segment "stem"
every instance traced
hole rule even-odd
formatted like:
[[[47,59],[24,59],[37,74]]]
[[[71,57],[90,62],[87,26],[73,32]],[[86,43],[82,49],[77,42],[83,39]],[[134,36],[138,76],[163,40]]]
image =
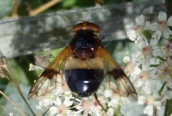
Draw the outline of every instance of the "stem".
[[[17,13],[19,6],[21,2],[21,0],[17,0],[14,7],[12,11],[12,17],[16,18],[17,16],[18,18],[18,13]]]
[[[16,87],[20,95],[23,99],[26,104],[29,108],[33,115],[34,116],[36,116],[32,109],[25,98],[16,80],[11,72],[7,66],[8,65],[4,65],[4,67],[10,75],[11,76],[13,80],[12,81]]]
[[[166,59],[162,57],[158,56],[157,57],[157,58],[163,61],[166,61]]]
[[[1,91],[0,90],[0,94],[1,94],[9,101],[19,110],[22,114],[26,115],[28,114],[24,112],[20,107],[15,104],[15,102],[14,102],[7,96]]]
[[[31,10],[29,14],[31,15],[29,16],[35,16],[39,14],[47,9],[61,1],[62,0],[52,0],[50,1],[44,5],[43,5],[40,7],[32,11]]]

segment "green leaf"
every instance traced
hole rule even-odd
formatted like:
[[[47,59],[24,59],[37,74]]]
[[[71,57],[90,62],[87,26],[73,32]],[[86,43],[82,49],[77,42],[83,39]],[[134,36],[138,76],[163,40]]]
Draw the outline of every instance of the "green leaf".
[[[143,34],[149,41],[152,37],[152,33],[150,31],[146,30],[144,30],[143,33]]]
[[[2,19],[4,17],[9,15],[13,8],[15,2],[13,1],[15,0],[0,0],[0,18]]]
[[[64,0],[63,3],[63,7],[70,7],[75,5],[76,1],[74,0]]]

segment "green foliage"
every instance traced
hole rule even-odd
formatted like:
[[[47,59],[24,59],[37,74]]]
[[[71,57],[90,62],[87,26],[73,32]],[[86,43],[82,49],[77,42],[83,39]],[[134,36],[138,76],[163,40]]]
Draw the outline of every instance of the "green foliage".
[[[2,19],[4,17],[9,15],[13,8],[14,4],[14,0],[0,0],[0,19]]]
[[[83,7],[94,6],[95,4],[95,2],[93,1],[88,1],[74,0],[64,0],[62,3],[62,7],[65,8],[79,7]]]
[[[146,30],[144,30],[143,33],[145,37],[149,40],[152,38],[152,33],[150,31]]]
[[[150,0],[133,0],[133,2],[143,2],[148,1]]]

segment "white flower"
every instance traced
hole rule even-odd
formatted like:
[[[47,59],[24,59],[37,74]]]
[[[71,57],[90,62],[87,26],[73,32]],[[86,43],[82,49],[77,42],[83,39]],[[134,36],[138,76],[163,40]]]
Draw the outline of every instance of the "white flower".
[[[149,81],[150,75],[148,71],[142,71],[139,76],[140,79],[144,82],[146,82],[148,79]]]
[[[60,95],[64,93],[64,94],[69,95],[71,94],[71,92],[69,88],[65,79],[64,78],[62,79],[61,77],[57,77],[57,85],[54,85],[57,87],[51,91],[51,94],[54,95]],[[59,75],[58,74],[58,76],[59,76]]]
[[[149,105],[144,109],[144,113],[150,116],[153,116],[153,105]]]
[[[140,74],[141,70],[137,65],[137,64],[134,63],[130,61],[131,62],[128,62],[125,68],[130,75],[131,78],[130,78],[133,83],[136,79],[137,79],[139,74]]]
[[[172,16],[168,18],[170,19],[167,20],[167,16],[165,12],[160,12],[158,16],[158,23],[155,23],[151,24],[151,29],[155,31],[156,30],[157,30],[161,31],[164,38],[168,39],[170,34],[171,35],[172,35],[172,31],[170,30],[168,26],[172,26]]]
[[[123,59],[124,64],[125,63],[128,63],[130,61],[130,57],[129,56],[125,56]]]
[[[152,46],[156,46],[159,41],[159,40],[161,36],[161,32],[159,31],[157,31],[153,33],[150,43]]]
[[[129,38],[129,39],[133,41],[138,40],[142,40],[144,36],[143,37],[144,23],[145,25],[144,17],[145,16],[141,15],[137,17],[136,16],[135,22],[136,20],[136,26],[135,27],[130,29],[127,33],[127,35]]]
[[[50,107],[50,111],[49,109],[51,115],[53,115],[57,113],[58,115],[62,115],[62,116],[70,113],[69,107],[73,104],[73,100],[72,102],[71,97],[65,97],[63,103],[60,98],[57,98],[54,102],[55,105],[52,107]]]
[[[152,92],[152,83],[150,81],[146,81],[143,87],[142,86],[142,91],[143,89],[144,94],[151,94]]]
[[[143,112],[148,115],[150,116],[154,115],[153,114],[154,107],[159,110],[161,110],[161,103],[162,105],[161,101],[157,101],[160,100],[160,95],[159,97],[158,92],[155,91],[153,94],[150,94],[146,96],[139,96],[138,99],[138,103],[144,105],[142,104],[146,104],[147,105],[144,110]]]
[[[91,109],[94,114],[96,114],[97,116],[101,116],[102,113],[104,113],[104,109],[102,109],[102,107],[100,105],[101,104],[103,106],[103,108],[105,108],[106,105],[105,98],[103,96],[100,96],[100,97],[98,96],[98,101],[96,99],[93,99],[93,102],[92,102],[93,103]],[[99,103],[98,103],[99,100]],[[101,103],[99,104],[99,103]]]
[[[147,39],[143,39],[145,40],[140,43],[143,43],[142,46],[140,46],[138,47],[142,49],[142,54],[147,57],[151,57],[150,56],[155,54],[152,54],[158,51],[160,51],[157,46],[157,42],[158,43],[161,36],[160,35],[160,31],[155,31],[157,32],[153,33],[152,38],[151,38],[149,43]]]
[[[171,77],[168,77],[171,75],[172,71],[172,69],[170,67],[171,64],[169,64],[166,62],[163,63],[158,67],[157,72],[158,76],[165,82],[169,80],[167,79]]]
[[[49,111],[51,115],[54,115],[58,113],[58,108],[54,106],[50,107]]]
[[[110,107],[107,112],[106,115],[109,116],[114,116],[114,112],[116,111],[113,110],[115,109]]]
[[[37,105],[36,106],[37,109],[43,109],[41,108],[46,107],[52,105],[52,101],[49,99],[44,99],[38,102],[40,103]]]
[[[133,53],[132,56],[132,62],[137,63],[139,66],[144,58],[143,54],[141,53],[143,52],[135,52],[137,53]]]
[[[136,30],[132,28],[133,29],[131,29],[127,32],[127,36],[128,36],[130,40],[135,41],[137,39],[137,35]]]
[[[138,104],[145,105],[147,105],[146,106],[143,112],[147,115],[151,116],[156,114],[153,112],[158,111],[155,113],[162,111],[163,113],[164,109],[162,109],[166,99],[171,99],[172,93],[172,91],[168,90],[167,92],[167,88],[172,88],[172,65],[171,67],[172,62],[171,58],[172,54],[172,45],[169,36],[172,35],[172,30],[171,32],[168,26],[172,26],[172,15],[167,21],[167,17],[164,12],[160,12],[158,18],[158,23],[154,23],[150,24],[150,22],[143,23],[141,16],[140,17],[140,21],[139,23],[139,18],[136,18],[137,28],[135,27],[131,30],[129,31],[133,33],[128,33],[129,39],[133,40],[138,46],[139,50],[137,53],[133,53],[131,59],[127,58],[128,57],[124,58],[124,61],[128,63],[126,67],[126,69],[129,73],[131,78],[130,78],[133,83],[135,86],[139,97],[138,98]],[[166,41],[162,40],[159,42],[161,37],[163,40],[162,35],[166,39],[164,40]],[[134,70],[136,69],[134,68],[138,69],[140,70]]]
[[[167,86],[171,89],[172,89],[172,80],[170,78],[167,82]]]
[[[75,113],[82,115],[80,114],[83,110],[84,111],[84,115],[88,115],[90,112],[91,106],[90,108],[91,104],[92,101],[87,99],[83,99],[82,101],[79,100],[80,103],[77,105],[75,105],[75,107],[78,111]]]
[[[29,71],[44,70],[44,68],[39,66],[33,65],[31,62],[29,65]]]
[[[83,100],[78,100],[78,102],[81,102],[77,105],[75,105],[75,108],[79,111],[76,111],[76,113],[81,115],[81,112],[85,113],[82,115],[85,116],[89,114],[92,115],[99,116],[99,115],[101,116],[102,113],[104,113],[104,111],[100,105],[98,104],[100,103],[104,108],[105,104],[105,99],[102,97],[98,97],[98,99],[99,103],[98,103],[96,99],[93,98],[93,96],[88,97],[90,98],[83,98]]]
[[[10,113],[9,116],[13,116],[13,113]]]
[[[172,56],[172,43],[168,40],[166,40],[164,44],[161,48],[161,50],[164,56],[167,57]]]

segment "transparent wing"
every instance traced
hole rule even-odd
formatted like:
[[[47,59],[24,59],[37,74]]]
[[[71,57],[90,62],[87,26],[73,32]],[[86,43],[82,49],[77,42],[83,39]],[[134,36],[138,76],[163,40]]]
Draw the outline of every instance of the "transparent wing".
[[[99,50],[98,48],[97,54],[103,61],[106,74],[104,75],[106,76],[108,75],[109,77],[113,77],[115,86],[116,86],[116,88],[120,95],[124,96],[128,96],[129,94],[133,96],[136,100],[137,98],[137,94],[135,89],[133,85],[129,79],[123,71],[119,65],[113,58],[109,53],[104,47],[100,45]]]
[[[39,97],[44,95],[49,92],[53,89],[56,88],[57,78],[63,78],[63,73],[65,61],[69,58],[72,53],[72,51],[70,47],[66,47],[61,53],[56,56],[56,57],[43,72],[39,77],[38,79],[31,88],[29,92],[27,97],[28,99],[32,98],[36,96]]]

